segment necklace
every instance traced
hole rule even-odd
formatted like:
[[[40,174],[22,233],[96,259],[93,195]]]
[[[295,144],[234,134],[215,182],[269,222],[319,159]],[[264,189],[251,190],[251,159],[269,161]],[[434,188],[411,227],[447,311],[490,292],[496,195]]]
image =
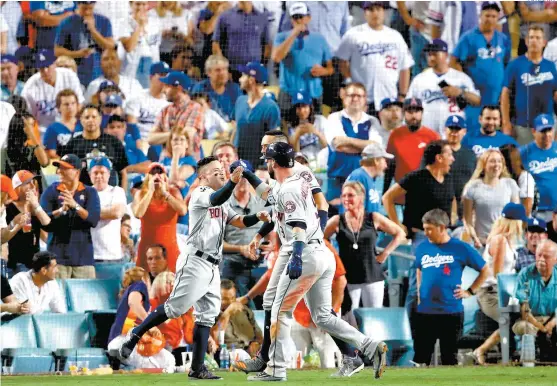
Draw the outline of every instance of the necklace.
[[[358,246],[358,241],[361,229],[359,229],[357,233],[354,232],[352,228],[351,224],[348,218],[346,216],[348,228],[351,232],[353,236],[354,242],[352,246],[356,251],[359,247]],[[358,225],[359,223],[359,218],[360,217],[356,218]]]

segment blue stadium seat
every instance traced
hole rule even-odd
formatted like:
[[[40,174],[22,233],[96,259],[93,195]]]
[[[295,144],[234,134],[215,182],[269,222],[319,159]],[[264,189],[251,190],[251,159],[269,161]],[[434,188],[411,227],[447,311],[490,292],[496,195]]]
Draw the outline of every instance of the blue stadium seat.
[[[408,272],[414,263],[409,246],[400,246],[387,258],[388,281],[387,279],[389,298],[389,303],[391,307],[398,307],[402,305],[403,301],[402,297],[403,293],[403,286],[404,278],[408,278]]]
[[[76,312],[82,312],[94,310],[105,310],[116,309],[118,304],[118,294],[120,287],[120,280],[79,279],[67,279],[66,285],[69,302],[69,310]]]
[[[2,350],[12,348],[36,348],[38,347],[33,320],[31,315],[20,315],[12,320],[2,323],[0,330],[0,341]]]
[[[96,348],[76,348],[78,349],[59,350],[57,353],[63,363],[61,371],[69,371],[69,362],[76,361],[88,361],[88,369],[94,369],[98,368],[102,365],[108,365],[109,363],[108,358],[104,349]]]
[[[265,313],[263,310],[255,310],[253,311],[255,319],[257,323],[257,324],[261,330],[262,331],[264,331],[264,327]]]
[[[409,366],[413,355],[413,343],[409,320],[405,308],[400,307],[392,308],[359,308],[354,310],[354,314],[360,330],[365,335],[371,337],[375,340],[382,340],[389,346],[388,363],[393,366]]]
[[[17,349],[8,349],[3,351],[2,359],[10,361],[13,368],[13,374],[19,374],[46,373],[54,370],[54,359],[50,349],[32,348],[19,348]]]
[[[501,338],[502,364],[508,364],[510,357],[510,335],[511,313],[515,312],[519,312],[519,305],[509,305],[510,299],[515,296],[518,282],[517,281],[517,274],[500,274],[497,276],[498,288],[498,298],[500,314],[499,323],[499,330]]]
[[[122,277],[122,269],[125,264],[109,263],[96,263],[95,266],[96,278],[101,280],[108,279],[121,281]]]
[[[89,327],[86,314],[79,313],[57,314],[52,313],[33,316],[34,323],[37,336],[38,348],[47,348],[52,350],[63,349],[72,349],[77,348],[90,347],[90,338]]]

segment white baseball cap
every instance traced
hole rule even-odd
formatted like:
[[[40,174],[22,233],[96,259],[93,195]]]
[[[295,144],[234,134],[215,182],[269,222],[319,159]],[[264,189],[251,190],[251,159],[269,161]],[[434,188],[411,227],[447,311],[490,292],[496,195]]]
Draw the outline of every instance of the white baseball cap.
[[[306,16],[310,14],[309,10],[306,4],[302,2],[297,2],[293,4],[292,4],[289,9],[289,13],[291,17],[298,15]]]
[[[383,148],[383,147],[378,144],[375,143],[371,143],[364,148],[361,154],[362,160],[366,160],[376,158],[382,158],[391,159],[395,156],[391,154],[386,152]]]

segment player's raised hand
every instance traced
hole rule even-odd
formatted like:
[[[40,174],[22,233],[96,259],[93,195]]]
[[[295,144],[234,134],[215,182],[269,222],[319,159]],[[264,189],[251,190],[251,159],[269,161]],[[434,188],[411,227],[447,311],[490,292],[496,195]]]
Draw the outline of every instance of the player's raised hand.
[[[300,257],[292,256],[292,257],[288,264],[286,274],[289,274],[288,275],[291,280],[295,280],[299,278],[302,274],[302,261]]]
[[[235,168],[230,177],[231,181],[236,184],[241,180],[244,169],[242,166],[237,166],[239,167]]]
[[[265,211],[261,211],[257,213],[257,217],[260,221],[267,222],[271,222],[271,217],[269,213],[270,212]]]

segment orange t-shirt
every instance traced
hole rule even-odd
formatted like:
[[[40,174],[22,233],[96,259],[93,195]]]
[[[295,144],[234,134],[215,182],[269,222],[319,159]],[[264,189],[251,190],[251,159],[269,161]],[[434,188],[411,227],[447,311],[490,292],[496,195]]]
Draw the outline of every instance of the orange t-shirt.
[[[194,323],[193,312],[194,308],[192,306],[186,314],[174,319],[170,319],[158,326],[159,329],[166,339],[166,343],[176,349],[181,342],[183,336],[185,343],[192,345],[193,343],[193,333]],[[150,299],[151,309],[155,309],[159,305],[157,299]]]

